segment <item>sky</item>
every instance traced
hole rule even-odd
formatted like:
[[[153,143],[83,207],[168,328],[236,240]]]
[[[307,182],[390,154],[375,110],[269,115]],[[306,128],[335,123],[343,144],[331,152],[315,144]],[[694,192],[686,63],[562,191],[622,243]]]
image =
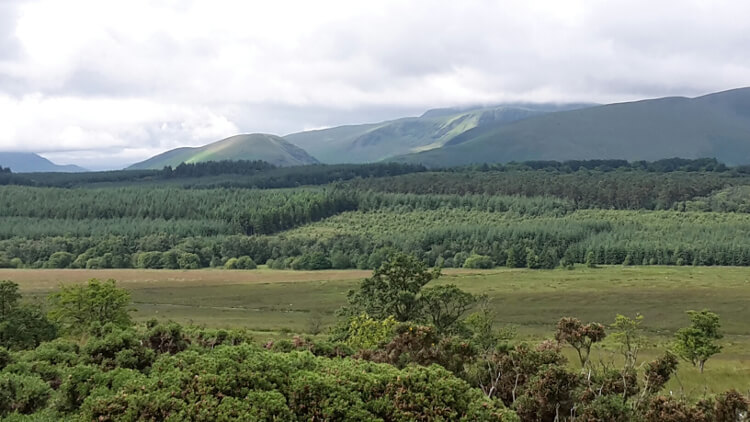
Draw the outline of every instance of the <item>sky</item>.
[[[400,0],[355,1],[157,0],[0,0],[0,151],[34,151],[60,164],[77,164],[90,169],[118,169],[174,147],[203,145],[235,134],[261,132],[283,135],[304,130],[417,115],[430,108],[523,101],[534,102],[616,102],[676,95],[689,97],[750,85],[750,2],[713,0],[554,0],[550,1]]]

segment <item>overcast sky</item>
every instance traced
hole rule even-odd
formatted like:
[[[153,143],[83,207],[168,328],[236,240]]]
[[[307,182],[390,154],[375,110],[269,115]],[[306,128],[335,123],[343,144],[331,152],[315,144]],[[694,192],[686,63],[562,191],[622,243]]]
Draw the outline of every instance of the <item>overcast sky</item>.
[[[60,164],[74,163],[93,169],[122,167],[173,147],[202,145],[238,133],[263,132],[279,134],[350,123],[359,123],[417,114],[434,107],[515,101],[581,101],[610,102],[674,95],[690,96],[750,85],[750,2],[742,0],[505,1],[437,0],[310,1],[148,0],[0,0],[0,150],[38,152]]]

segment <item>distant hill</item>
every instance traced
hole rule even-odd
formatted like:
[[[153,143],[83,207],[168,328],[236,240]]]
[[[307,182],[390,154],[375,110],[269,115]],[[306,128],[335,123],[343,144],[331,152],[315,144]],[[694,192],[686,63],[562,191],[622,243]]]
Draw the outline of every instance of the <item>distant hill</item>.
[[[227,160],[262,160],[277,166],[292,166],[318,163],[318,161],[302,149],[278,136],[266,134],[245,134],[230,137],[201,147],[187,147],[179,148],[162,153],[142,162],[131,165],[128,169],[159,169],[169,166],[175,167],[181,163],[190,163]]]
[[[750,164],[750,88],[741,88],[694,98],[673,97],[607,105],[545,114],[506,124],[489,125],[469,131],[438,149],[396,157],[391,161],[420,163],[429,166],[451,166],[475,163],[537,160],[600,159],[653,160],[677,156],[685,158],[714,157],[729,164]]]
[[[86,169],[73,165],[58,165],[45,158],[34,153],[20,152],[0,152],[0,166],[11,169],[14,173],[47,172],[65,172],[70,173],[87,171]]]
[[[296,133],[284,136],[289,141],[303,148],[325,163],[362,163],[378,161],[398,155],[438,148],[461,136],[468,131],[490,125],[496,127],[549,112],[587,107],[592,104],[510,104],[490,107],[477,107],[464,109],[452,108],[428,110],[422,116],[404,118],[380,123],[342,126],[326,129]]]

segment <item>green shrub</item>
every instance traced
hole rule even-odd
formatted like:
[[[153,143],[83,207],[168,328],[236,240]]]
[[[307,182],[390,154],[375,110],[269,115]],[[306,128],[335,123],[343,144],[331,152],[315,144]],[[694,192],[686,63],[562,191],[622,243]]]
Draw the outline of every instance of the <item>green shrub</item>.
[[[0,417],[15,412],[23,414],[29,414],[41,409],[46,406],[52,392],[50,386],[40,378],[32,376],[3,373],[0,373]]]
[[[46,266],[49,268],[66,268],[70,266],[75,258],[73,254],[67,252],[59,251],[54,253],[50,256]]]
[[[496,400],[489,399],[441,367],[410,367],[400,370],[392,366],[357,360],[316,357],[309,352],[275,353],[244,344],[239,346],[220,346],[207,353],[185,351],[172,356],[163,354],[154,364],[148,375],[139,377],[123,372],[121,381],[108,374],[106,379],[94,368],[75,376],[85,385],[97,384],[102,387],[93,390],[88,388],[68,402],[78,404],[85,395],[79,416],[84,420],[154,420],[227,419],[238,417],[250,420],[423,420],[516,421],[515,415]],[[65,386],[60,389],[69,392]]]
[[[472,254],[465,259],[463,263],[463,268],[480,269],[488,269],[494,267],[494,263],[490,257],[485,255]]]
[[[134,267],[144,269],[158,269],[162,268],[162,252],[154,251],[149,252],[141,252],[134,254],[132,258]]]
[[[348,255],[340,251],[336,251],[331,254],[331,260],[330,258],[332,268],[337,269],[348,269],[354,266],[351,260]]]
[[[238,258],[230,258],[225,264],[225,269],[257,269],[257,264],[248,256],[242,256]],[[269,260],[269,267],[272,267],[274,264],[273,260]]]
[[[6,367],[6,366],[12,362],[12,357],[8,349],[0,346],[0,371]]]
[[[184,252],[178,254],[178,264],[180,269],[197,269],[201,267],[201,261],[199,255],[192,253],[188,253]]]
[[[331,262],[326,255],[320,252],[316,252],[312,253],[306,253],[292,261],[291,268],[295,270],[320,270],[333,268]]]

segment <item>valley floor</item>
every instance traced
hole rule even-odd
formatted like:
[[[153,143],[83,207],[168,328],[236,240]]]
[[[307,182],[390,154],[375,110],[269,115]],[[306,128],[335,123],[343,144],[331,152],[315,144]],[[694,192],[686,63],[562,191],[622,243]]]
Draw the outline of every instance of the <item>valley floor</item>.
[[[683,392],[692,396],[733,388],[747,392],[750,386],[750,267],[611,266],[593,269],[578,267],[573,270],[551,270],[497,269],[487,270],[447,269],[437,283],[453,283],[472,293],[488,295],[494,305],[498,326],[511,325],[517,327],[518,339],[534,341],[552,337],[556,321],[563,316],[574,316],[586,321],[611,323],[617,313],[633,316],[637,313],[644,315],[644,325],[654,346],[643,353],[643,361],[655,357],[653,349],[663,350],[676,330],[689,324],[686,310],[709,309],[719,314],[725,336],[722,342],[723,352],[709,361],[702,376],[686,362],[681,364],[678,380],[673,380],[667,387],[677,394]],[[307,271],[281,271],[262,268],[250,271],[204,270],[175,271],[169,270],[17,270],[0,269],[0,278],[18,282],[25,297],[42,297],[62,283],[82,282],[91,278],[114,279],[132,294],[137,320],[157,318],[210,327],[244,327],[254,331],[258,341],[312,331],[333,324],[335,310],[346,302],[346,293],[371,272],[356,270]],[[598,362],[616,362],[617,353],[604,343],[593,358]]]

